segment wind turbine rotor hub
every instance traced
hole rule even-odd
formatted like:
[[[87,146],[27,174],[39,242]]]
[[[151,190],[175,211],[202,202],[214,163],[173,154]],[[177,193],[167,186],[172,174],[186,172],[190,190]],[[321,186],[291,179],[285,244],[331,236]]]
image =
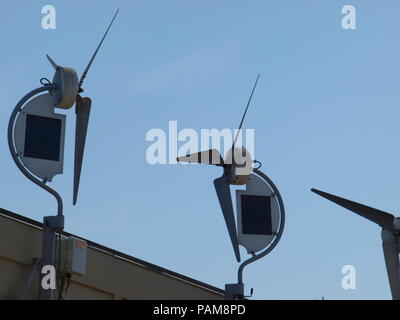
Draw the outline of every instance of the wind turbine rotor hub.
[[[79,90],[78,81],[78,77],[77,73],[73,68],[65,67],[58,66],[54,75],[53,82],[57,87],[54,93],[57,98],[58,103],[53,107],[64,109],[70,109],[74,104]]]
[[[244,185],[249,180],[250,175],[253,171],[253,160],[251,155],[249,151],[244,147],[234,147],[229,150],[225,156],[224,163],[230,165],[228,175],[229,179],[229,183],[233,185]]]
[[[386,242],[392,240],[395,234],[396,233],[385,229],[382,229],[381,236],[383,242]]]

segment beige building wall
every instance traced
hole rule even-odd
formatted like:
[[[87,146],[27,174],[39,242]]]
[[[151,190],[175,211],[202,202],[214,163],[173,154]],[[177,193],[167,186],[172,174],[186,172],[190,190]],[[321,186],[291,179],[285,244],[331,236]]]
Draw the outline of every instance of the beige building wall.
[[[70,286],[68,290],[67,299],[176,299],[180,300],[189,299],[223,299],[224,294],[222,290],[135,258],[86,240],[88,244],[86,274],[82,276],[72,275]],[[32,270],[33,260],[41,256],[42,229],[40,223],[2,209],[0,209],[0,299],[18,299],[23,288]],[[38,292],[39,278],[37,273],[30,289],[25,298],[30,299],[38,299]]]

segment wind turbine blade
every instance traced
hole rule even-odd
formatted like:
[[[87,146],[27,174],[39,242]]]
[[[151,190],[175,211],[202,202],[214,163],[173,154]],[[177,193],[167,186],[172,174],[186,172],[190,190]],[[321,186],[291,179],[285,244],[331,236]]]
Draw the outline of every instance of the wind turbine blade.
[[[339,205],[367,219],[375,223],[388,230],[392,231],[394,227],[393,223],[394,221],[394,217],[392,214],[381,211],[365,205],[342,198],[316,189],[311,189],[311,191]]]
[[[386,266],[389,281],[393,300],[400,300],[400,273],[399,254],[398,245],[396,237],[391,234],[391,236],[389,239],[385,239],[382,244],[383,248]]]
[[[53,59],[48,55],[46,55],[47,58],[55,70],[57,70],[59,66],[55,63]]]
[[[81,88],[84,80],[95,58],[101,46],[111,27],[119,11],[119,9],[118,9],[115,14],[105,33],[102,38],[99,44],[91,58],[80,79],[79,84],[79,88]]]
[[[219,166],[223,166],[224,162],[218,150],[214,149],[210,149],[210,150],[203,151],[184,156],[178,157],[177,160],[179,162],[187,162],[192,163],[209,164]]]
[[[236,229],[235,217],[234,215],[229,183],[228,184],[227,177],[224,175],[214,180],[214,184],[219,201],[224,217],[225,221],[231,241],[235,254],[238,263],[240,261],[240,256],[238,240]]]
[[[86,139],[88,125],[90,113],[91,105],[91,99],[86,97],[83,98],[78,95],[76,102],[76,122],[75,145],[75,151],[74,174],[73,199],[73,205],[76,205],[79,187],[81,171]]]
[[[241,120],[236,136],[233,143],[232,149],[233,149],[237,141],[239,134],[239,133],[241,129],[246,115],[250,104],[255,90],[260,76],[260,74],[258,74],[257,78],[254,85],[250,96],[244,113]]]

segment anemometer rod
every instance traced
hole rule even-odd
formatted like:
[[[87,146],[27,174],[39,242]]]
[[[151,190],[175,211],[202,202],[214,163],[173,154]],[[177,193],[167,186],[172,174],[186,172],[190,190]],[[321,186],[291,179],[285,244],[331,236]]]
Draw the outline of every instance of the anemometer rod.
[[[251,263],[257,260],[262,258],[272,251],[278,243],[283,233],[285,221],[285,211],[283,202],[280,193],[278,189],[269,177],[259,170],[254,168],[254,172],[261,177],[266,180],[273,190],[275,195],[277,198],[281,212],[281,217],[279,229],[274,240],[268,248],[259,254],[252,257],[245,261],[239,266],[238,273],[238,284],[243,284],[243,271],[246,266]]]
[[[63,203],[61,198],[59,194],[53,189],[46,185],[46,181],[42,181],[33,176],[24,166],[19,159],[17,155],[18,154],[15,148],[13,141],[13,129],[16,117],[21,110],[23,105],[32,97],[37,94],[41,92],[46,91],[56,90],[57,88],[54,84],[50,84],[33,90],[24,96],[18,103],[14,109],[11,115],[8,126],[8,142],[11,155],[15,163],[21,172],[31,181],[51,194],[56,198],[58,206],[57,213],[58,217],[63,215]]]
[[[94,60],[100,48],[110,29],[119,11],[119,9],[118,9],[115,14],[111,22],[101,40],[99,44],[91,58],[80,79],[78,88],[79,87],[81,89],[83,82]]]
[[[237,141],[239,134],[239,133],[241,129],[246,115],[250,104],[255,90],[260,76],[260,74],[258,74],[257,78],[254,85],[250,96],[244,113],[239,126],[235,139],[233,143],[232,150],[235,145]]]

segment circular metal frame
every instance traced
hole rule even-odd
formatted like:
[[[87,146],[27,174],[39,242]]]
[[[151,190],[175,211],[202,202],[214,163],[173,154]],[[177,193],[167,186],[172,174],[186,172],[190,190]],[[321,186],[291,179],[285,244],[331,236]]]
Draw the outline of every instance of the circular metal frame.
[[[283,233],[285,221],[285,211],[284,207],[283,200],[279,191],[275,184],[274,184],[270,178],[258,169],[254,169],[255,173],[266,181],[272,189],[277,197],[280,210],[281,214],[281,220],[280,218],[279,228],[275,238],[269,246],[263,251],[259,254],[255,255],[242,263],[239,267],[238,272],[238,282],[239,284],[243,283],[243,271],[246,266],[251,263],[264,257],[274,249],[278,243]]]
[[[48,84],[33,90],[24,96],[18,103],[11,114],[8,126],[8,143],[10,152],[13,159],[15,163],[21,172],[31,181],[51,194],[56,198],[58,206],[57,213],[59,216],[63,215],[63,203],[61,198],[59,194],[53,189],[46,185],[46,181],[42,181],[38,179],[29,172],[24,166],[20,159],[19,159],[17,151],[16,151],[13,139],[13,131],[15,123],[16,118],[19,112],[21,112],[24,104],[31,98],[35,95],[42,92],[47,91],[56,90],[57,86],[53,84]]]

